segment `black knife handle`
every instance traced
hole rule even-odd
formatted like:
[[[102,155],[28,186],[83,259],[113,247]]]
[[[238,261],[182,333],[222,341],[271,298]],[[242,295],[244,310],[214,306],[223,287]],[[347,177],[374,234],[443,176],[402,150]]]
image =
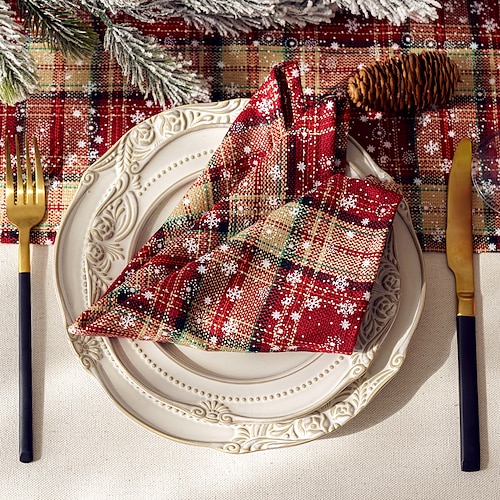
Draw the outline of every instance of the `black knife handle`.
[[[31,462],[33,459],[33,419],[32,396],[32,371],[31,326],[31,297],[30,272],[20,272],[19,277],[19,388],[19,457],[21,462]]]
[[[457,329],[459,373],[460,419],[461,445],[461,461],[462,471],[476,471],[480,469],[480,449],[477,374],[476,346],[475,329],[475,317],[471,316],[457,316]]]

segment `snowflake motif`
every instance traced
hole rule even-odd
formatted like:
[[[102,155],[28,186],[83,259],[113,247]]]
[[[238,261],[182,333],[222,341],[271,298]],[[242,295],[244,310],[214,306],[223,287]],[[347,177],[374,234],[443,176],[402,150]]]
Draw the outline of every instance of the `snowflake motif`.
[[[351,323],[345,319],[340,322],[340,325],[343,330],[348,330],[351,325]]]
[[[336,245],[332,242],[328,242],[330,243],[326,244],[325,249],[326,254],[331,256],[336,254]]]
[[[366,268],[371,266],[371,260],[369,259],[364,259],[362,264],[364,268],[365,266]]]
[[[432,240],[433,238],[433,241],[440,243],[444,241],[445,237],[445,233],[441,231],[433,235]]]
[[[344,209],[345,210],[352,209],[356,208],[358,197],[355,195],[350,195],[345,197],[341,199],[339,203],[340,207]]]
[[[211,252],[207,252],[209,253],[204,254],[198,258],[198,262],[201,263],[205,263],[211,260]]]
[[[369,291],[365,291],[362,296],[365,301],[369,301],[371,297],[371,292]]]
[[[293,301],[293,297],[291,296],[286,296],[281,300],[281,304],[285,307],[291,305]]]
[[[145,299],[149,301],[150,300],[154,297],[154,294],[149,290],[145,292],[144,291],[144,295]]]
[[[431,140],[426,144],[424,144],[424,148],[426,152],[430,154],[431,156],[438,152],[439,150],[439,143],[436,141]]]
[[[382,204],[378,205],[375,212],[376,212],[376,215],[380,218],[385,217],[390,210],[390,206],[386,204]]]
[[[184,241],[183,246],[187,251],[189,253],[195,253],[197,252],[199,248],[199,244],[196,242],[195,238],[188,238],[188,239]]]
[[[329,170],[333,167],[334,163],[334,158],[330,156],[322,156],[319,161],[319,164],[322,169]]]
[[[349,282],[346,278],[342,277],[336,277],[332,282],[333,285],[336,291],[344,291],[348,288],[350,283]]]
[[[303,173],[305,171],[306,167],[306,166],[305,162],[301,161],[297,163],[297,170],[298,170]]]
[[[474,1],[469,7],[471,13],[480,15],[481,14],[485,12],[485,7],[483,3],[478,1]]]
[[[293,284],[297,284],[301,282],[302,280],[302,272],[298,270],[294,270],[293,272],[289,273],[286,277],[286,281],[289,283]]]
[[[356,309],[354,303],[350,301],[347,301],[339,303],[336,307],[337,311],[340,315],[346,317],[354,314]]]
[[[214,335],[213,335],[209,337],[209,343],[216,345],[218,344],[218,337]]]
[[[281,177],[281,168],[280,164],[275,164],[269,171],[269,175],[275,180],[279,180]]]
[[[322,299],[316,296],[311,296],[306,300],[305,304],[305,308],[309,310],[309,311],[313,311],[315,309],[319,308],[322,301]]]
[[[262,114],[269,115],[271,110],[273,106],[273,104],[272,100],[265,98],[260,101],[256,103],[257,108],[260,113]]]
[[[358,22],[357,22],[353,19],[349,19],[346,24],[347,32],[349,33],[353,33],[359,30],[360,26]]]
[[[206,217],[204,221],[205,224],[211,229],[217,228],[221,221],[214,213],[210,212]]]
[[[355,235],[354,231],[350,230],[348,230],[345,235],[346,239],[352,239],[356,236]]]
[[[279,203],[279,199],[277,197],[271,196],[268,198],[268,202],[271,207],[277,207]]]
[[[417,116],[417,124],[423,127],[425,127],[431,123],[432,119],[431,120],[431,115],[428,113],[421,113],[421,114]]]
[[[498,246],[494,243],[489,243],[488,246],[489,251],[494,252],[496,251],[497,247]]]
[[[441,172],[445,173],[449,173],[451,169],[452,164],[452,160],[450,159],[444,159],[439,166]]]
[[[405,151],[402,156],[402,159],[405,164],[412,164],[416,161],[416,157],[413,151]]]
[[[65,162],[67,166],[73,166],[78,163],[78,155],[74,153],[69,153],[65,158]]]
[[[192,300],[195,296],[197,289],[197,281],[195,280],[189,280],[184,283],[184,285],[181,289],[179,294],[183,300],[187,301],[188,302]]]
[[[99,86],[94,82],[90,81],[86,84],[82,85],[82,89],[89,95],[99,90]]]
[[[300,74],[304,74],[310,71],[310,65],[302,61],[299,64],[299,68]]]
[[[496,188],[491,179],[487,179],[489,180],[484,180],[480,182],[481,189],[482,193],[486,196],[492,196],[495,194]]]
[[[236,286],[232,288],[229,288],[227,292],[226,291],[226,296],[231,302],[235,302],[237,300],[241,299],[242,294],[242,290],[240,286]]]
[[[126,316],[122,316],[120,319],[119,323],[122,328],[125,329],[133,328],[135,325],[135,319],[132,315],[128,315]]]
[[[201,264],[197,267],[197,270],[200,275],[201,274],[205,274],[207,270],[207,267],[205,265]]]
[[[237,333],[238,329],[238,325],[237,321],[233,318],[231,318],[223,324],[222,329],[225,335],[229,336]]]
[[[261,265],[261,267],[265,269],[269,269],[271,267],[271,263],[269,259],[265,258],[267,259],[262,260]]]
[[[145,113],[138,111],[137,111],[132,115],[130,116],[131,122],[135,124],[138,124],[145,120],[146,116]]]
[[[228,262],[224,262],[221,266],[221,270],[223,274],[227,277],[229,277],[232,275],[236,274],[238,269],[237,263],[234,261],[230,261]]]
[[[299,321],[301,317],[300,313],[296,312],[292,312],[290,316],[291,318],[294,322],[298,322]]]
[[[271,315],[274,320],[279,320],[281,317],[281,312],[280,312],[276,310],[274,311],[273,311]]]
[[[334,336],[328,336],[326,340],[326,347],[328,347],[333,350],[340,347],[340,346],[344,344],[344,341],[340,336],[336,335]]]

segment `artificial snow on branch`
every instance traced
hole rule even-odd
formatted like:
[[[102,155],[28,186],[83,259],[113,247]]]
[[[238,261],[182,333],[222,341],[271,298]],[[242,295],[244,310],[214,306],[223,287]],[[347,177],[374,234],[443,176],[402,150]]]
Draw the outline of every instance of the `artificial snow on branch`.
[[[21,32],[20,27],[13,20],[13,13],[4,1],[0,0],[0,99],[8,105],[12,105],[21,100],[25,100],[37,88],[36,66],[26,47],[26,38]]]
[[[208,91],[195,73],[189,73],[189,63],[181,59],[175,60],[165,54],[151,37],[144,36],[134,27],[123,24],[118,25],[110,25],[106,31],[104,41],[104,48],[109,51],[119,64],[125,77],[132,85],[136,85],[143,93],[152,97],[154,101],[164,105],[166,99],[175,105],[196,100],[208,100]]]
[[[126,80],[161,105],[208,100],[208,85],[201,76],[192,71],[189,62],[169,53],[155,38],[145,35],[129,24],[115,22],[115,16],[122,13],[145,23],[161,22],[171,18],[180,18],[196,28],[229,36],[255,29],[264,29],[330,22],[339,9],[366,16],[372,16],[399,24],[409,18],[419,21],[435,20],[440,4],[435,0],[17,0],[17,17],[4,1],[0,0],[0,100],[11,105],[25,99],[36,90],[36,66],[27,48],[23,30],[30,34],[30,39],[41,42],[53,49],[60,50],[64,57],[74,59],[91,57],[100,41],[90,22],[85,23],[80,18],[83,11],[87,18],[98,20],[105,28],[103,46],[119,64]],[[17,18],[24,18],[24,27],[18,24]]]

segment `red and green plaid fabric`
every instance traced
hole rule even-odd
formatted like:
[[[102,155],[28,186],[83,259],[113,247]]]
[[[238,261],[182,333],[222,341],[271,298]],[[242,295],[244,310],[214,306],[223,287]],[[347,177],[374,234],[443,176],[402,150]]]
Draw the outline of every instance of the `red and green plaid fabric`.
[[[141,25],[143,32],[155,36],[175,54],[179,53],[192,62],[192,67],[210,81],[212,101],[253,95],[277,62],[300,60],[306,88],[317,94],[343,93],[348,76],[362,64],[406,53],[427,50],[445,51],[459,66],[462,76],[454,98],[446,109],[434,109],[405,116],[390,116],[354,109],[350,113],[349,132],[402,187],[421,246],[425,251],[445,251],[444,236],[446,217],[446,186],[454,149],[463,136],[470,137],[475,145],[499,127],[500,113],[497,88],[500,75],[500,13],[497,0],[454,0],[443,3],[437,20],[427,23],[407,22],[397,27],[386,21],[340,13],[328,24],[298,28],[257,30],[231,38],[196,30],[179,20]],[[107,53],[98,50],[91,61],[65,62],[60,56],[35,43],[29,47],[38,62],[41,79],[40,91],[26,102],[14,107],[0,107],[0,138],[17,133],[38,136],[45,167],[48,186],[48,211],[46,220],[32,233],[33,242],[49,245],[54,242],[61,218],[73,198],[83,172],[100,157],[128,130],[144,119],[162,110],[124,82],[120,69]],[[500,249],[500,217],[485,206],[479,196],[474,196],[474,248],[476,252],[494,252]],[[0,242],[17,242],[17,233],[1,211]],[[3,148],[0,148],[0,171],[4,169]]]
[[[288,351],[352,352],[377,274],[382,252],[401,195],[373,180],[350,179],[344,173],[347,134],[342,119],[346,108],[332,96],[316,101],[304,97],[299,67],[293,63],[277,65],[233,124],[205,170],[181,200],[165,223],[133,259],[102,298],[80,315],[70,329],[73,334],[123,337],[176,343],[204,349],[249,352]]]

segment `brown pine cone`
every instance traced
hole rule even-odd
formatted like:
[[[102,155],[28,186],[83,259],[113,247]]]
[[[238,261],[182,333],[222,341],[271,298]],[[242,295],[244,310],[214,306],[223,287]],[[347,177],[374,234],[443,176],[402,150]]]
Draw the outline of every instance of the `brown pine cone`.
[[[451,99],[460,80],[460,72],[458,66],[443,52],[425,51],[420,54],[411,53],[400,58],[393,57],[384,62],[374,62],[362,68],[354,75],[349,78],[347,90],[352,101],[359,107],[369,110],[380,111],[392,113],[423,110],[433,105],[440,107],[445,105]]]

